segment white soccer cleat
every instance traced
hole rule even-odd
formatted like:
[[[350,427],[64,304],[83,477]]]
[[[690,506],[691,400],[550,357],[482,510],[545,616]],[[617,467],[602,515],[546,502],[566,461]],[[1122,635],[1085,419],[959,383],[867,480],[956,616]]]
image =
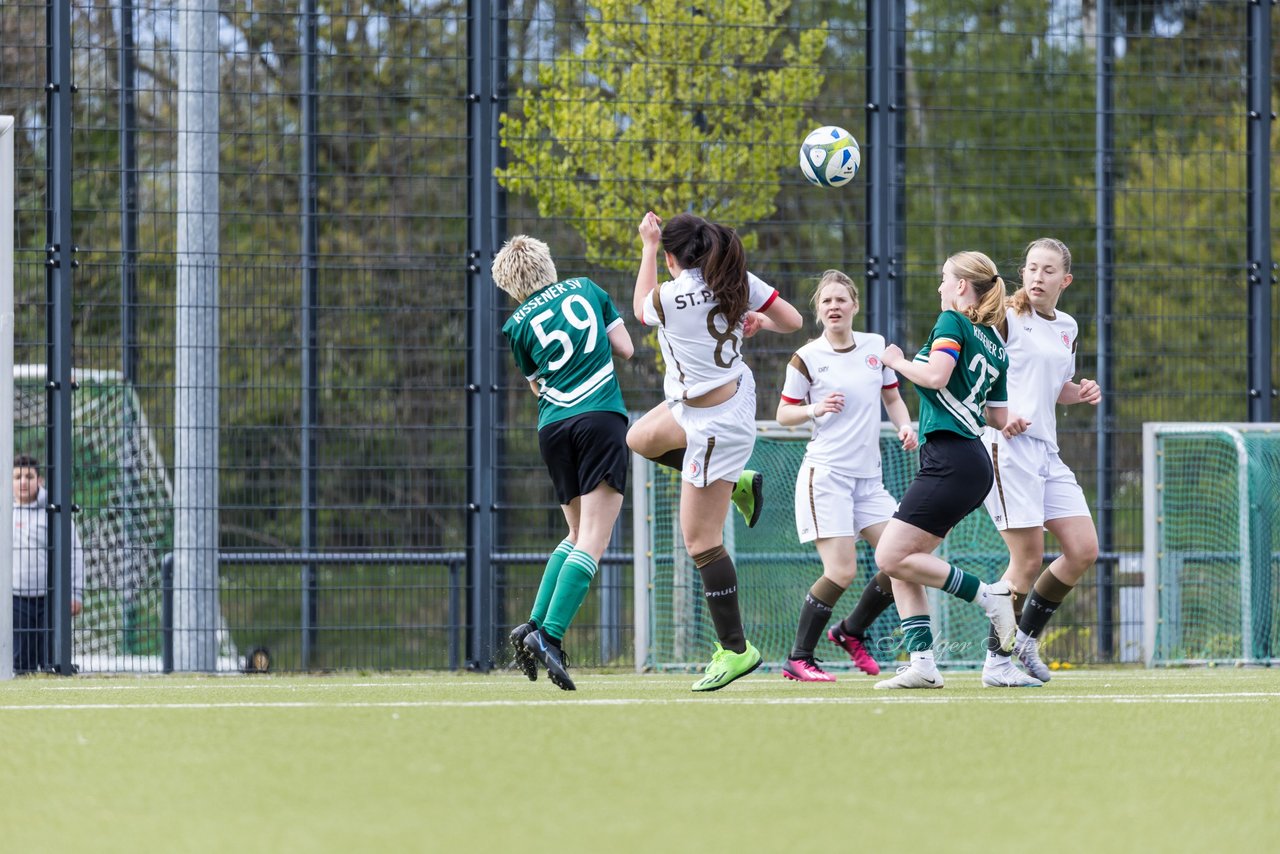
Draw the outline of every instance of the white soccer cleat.
[[[1036,687],[1041,687],[1043,683],[1039,680],[1020,671],[1009,657],[1000,656],[994,664],[990,663],[984,664],[982,675],[982,686],[987,687],[1019,688]]]
[[[1043,683],[1050,681],[1052,674],[1050,669],[1040,657],[1038,650],[1039,643],[1037,639],[1029,636],[1018,630],[1014,652],[1030,674]]]
[[[1012,590],[1005,582],[999,581],[991,584],[984,584],[979,593],[977,601],[987,615],[995,630],[1000,643],[1000,650],[1006,652],[1011,651],[1016,641],[1017,622],[1014,614]]]
[[[927,669],[918,666],[913,663],[897,667],[897,676],[876,683],[874,689],[939,689],[943,687],[944,683],[940,673],[935,667]]]

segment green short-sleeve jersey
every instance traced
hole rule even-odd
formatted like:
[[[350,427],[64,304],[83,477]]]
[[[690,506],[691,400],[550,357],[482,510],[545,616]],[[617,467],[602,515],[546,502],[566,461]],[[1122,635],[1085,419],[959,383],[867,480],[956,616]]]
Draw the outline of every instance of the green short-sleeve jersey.
[[[608,332],[623,321],[606,292],[588,278],[573,278],[543,288],[520,305],[502,327],[517,364],[524,377],[540,386],[538,428],[587,412],[606,411],[627,415],[614,367]]]
[[[985,424],[984,406],[1007,406],[1007,382],[1008,357],[1004,345],[992,328],[974,325],[965,315],[949,309],[938,316],[927,342],[914,357],[914,362],[927,364],[932,353],[941,351],[956,359],[956,366],[946,386],[938,390],[917,386],[921,402],[919,422],[921,442],[927,441],[928,433],[943,430],[973,438],[980,438]]]

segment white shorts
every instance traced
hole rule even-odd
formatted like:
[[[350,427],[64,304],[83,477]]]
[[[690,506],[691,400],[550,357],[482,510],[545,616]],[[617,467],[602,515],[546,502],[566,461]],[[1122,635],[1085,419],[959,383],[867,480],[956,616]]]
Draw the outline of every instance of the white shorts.
[[[756,403],[754,378],[749,370],[741,375],[735,394],[723,403],[709,407],[695,407],[679,402],[670,403],[670,411],[685,433],[687,443],[682,474],[684,480],[698,487],[705,487],[718,480],[736,482],[744,470],[753,451],[756,434]]]
[[[823,466],[816,466],[805,460],[800,467],[795,484],[795,505],[797,532],[800,542],[810,542],[818,538],[848,537],[861,538],[861,531],[873,525],[890,520],[897,508],[897,503],[885,488],[880,477],[858,478],[841,474]]]
[[[1023,435],[1010,440],[992,428],[987,428],[984,444],[992,459],[995,484],[985,500],[985,508],[998,530],[1042,527],[1044,523],[1055,519],[1091,515],[1084,494],[1073,473],[1046,442]]]

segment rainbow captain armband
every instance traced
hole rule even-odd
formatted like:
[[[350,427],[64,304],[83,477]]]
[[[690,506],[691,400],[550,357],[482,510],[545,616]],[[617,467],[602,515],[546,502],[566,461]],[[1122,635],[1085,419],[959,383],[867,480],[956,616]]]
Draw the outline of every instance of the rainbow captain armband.
[[[943,352],[950,356],[957,361],[959,360],[960,348],[959,342],[948,338],[938,338],[932,343],[931,348],[930,355],[935,352]]]

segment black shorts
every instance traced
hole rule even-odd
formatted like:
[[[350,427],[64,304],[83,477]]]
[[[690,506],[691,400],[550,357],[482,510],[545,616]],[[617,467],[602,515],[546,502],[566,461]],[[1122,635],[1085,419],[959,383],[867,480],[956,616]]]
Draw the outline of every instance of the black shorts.
[[[598,411],[586,413],[547,425],[539,431],[539,448],[552,480],[558,502],[566,506],[575,498],[591,492],[603,481],[625,495],[630,453],[625,440],[629,421],[620,413]]]
[[[981,440],[945,431],[929,433],[920,453],[921,468],[903,496],[894,517],[942,538],[967,515],[982,505],[994,482],[991,460]]]

